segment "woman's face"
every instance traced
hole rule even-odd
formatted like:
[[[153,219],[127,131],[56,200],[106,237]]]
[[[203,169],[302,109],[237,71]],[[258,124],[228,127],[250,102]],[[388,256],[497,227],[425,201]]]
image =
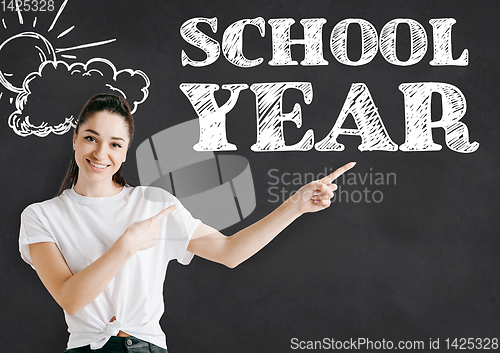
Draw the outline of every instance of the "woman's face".
[[[88,118],[84,124],[80,125],[78,134],[74,134],[73,143],[73,147],[75,151],[75,159],[79,169],[78,181],[87,182],[97,182],[111,180],[112,176],[116,173],[125,159],[129,142],[129,137],[128,128],[123,117],[117,114],[112,114],[106,111],[101,111]]]

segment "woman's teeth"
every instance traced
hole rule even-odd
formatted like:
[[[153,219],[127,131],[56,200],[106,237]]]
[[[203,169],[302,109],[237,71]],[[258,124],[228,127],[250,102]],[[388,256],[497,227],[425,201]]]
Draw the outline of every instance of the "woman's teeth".
[[[107,167],[107,165],[103,165],[92,163],[94,162],[89,161],[90,164],[95,167],[101,169],[103,169]]]

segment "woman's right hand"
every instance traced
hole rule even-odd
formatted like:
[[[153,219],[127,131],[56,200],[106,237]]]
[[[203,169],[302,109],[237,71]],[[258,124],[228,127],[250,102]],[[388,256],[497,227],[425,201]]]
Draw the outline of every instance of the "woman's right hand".
[[[176,209],[176,204],[163,210],[156,215],[143,221],[133,223],[115,243],[101,256],[85,268],[73,274],[56,244],[51,242],[44,242],[29,244],[29,249],[34,267],[42,282],[60,306],[70,315],[74,315],[91,302],[102,292],[110,281],[136,251],[147,249],[155,245],[159,238],[159,228],[158,224],[161,219]]]
[[[129,226],[123,235],[118,239],[125,244],[126,248],[133,253],[153,247],[157,242],[159,238],[159,232],[160,228],[158,224],[160,220],[175,210],[178,205],[173,205],[164,209],[156,215],[142,221],[136,222]]]

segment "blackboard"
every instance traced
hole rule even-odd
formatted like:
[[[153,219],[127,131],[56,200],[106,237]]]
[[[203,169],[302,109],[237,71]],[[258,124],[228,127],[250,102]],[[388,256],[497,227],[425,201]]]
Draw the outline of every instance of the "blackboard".
[[[1,2],[0,63],[2,90],[0,94],[2,187],[0,264],[2,316],[0,328],[3,351],[30,352],[63,352],[68,338],[63,313],[31,268],[22,261],[17,250],[21,211],[29,204],[54,197],[70,163],[72,130],[60,125],[59,130],[29,129],[22,123],[27,115],[33,126],[55,126],[77,116],[88,98],[105,90],[127,94],[129,102],[134,101],[136,132],[123,170],[129,182],[141,185],[136,156],[137,147],[156,133],[198,117],[180,84],[246,84],[286,82],[310,83],[313,95],[308,105],[302,91],[288,88],[283,95],[282,113],[290,113],[297,102],[301,108],[301,127],[290,121],[282,122],[286,145],[296,144],[311,128],[316,143],[327,136],[337,120],[353,84],[365,84],[390,138],[397,147],[405,144],[405,96],[399,86],[404,83],[438,82],[453,86],[462,93],[466,104],[461,122],[468,128],[468,142],[479,144],[474,151],[460,152],[447,147],[445,128],[431,128],[432,140],[443,148],[435,151],[360,151],[361,136],[341,135],[337,140],[345,146],[344,151],[255,151],[258,119],[255,92],[244,88],[226,118],[227,139],[238,150],[214,152],[217,156],[234,155],[245,157],[251,169],[256,205],[246,218],[222,230],[228,236],[264,217],[302,183],[353,160],[358,163],[351,173],[338,180],[339,190],[329,209],[300,217],[257,254],[233,270],[196,257],[188,267],[170,262],[164,290],[166,311],[160,323],[166,333],[169,352],[288,352],[320,341],[324,345],[361,339],[372,344],[358,347],[359,351],[371,351],[383,344],[406,342],[410,352],[422,342],[425,350],[445,351],[459,347],[479,348],[479,344],[497,347],[500,329],[499,299],[500,285],[498,174],[500,170],[497,135],[500,131],[498,95],[499,66],[498,21],[499,7],[497,1],[216,1],[47,1],[44,12],[32,2],[24,1],[27,10],[16,11],[8,1]],[[393,64],[378,51],[365,65],[349,65],[338,61],[329,47],[333,29],[345,19],[363,19],[375,28],[377,36],[395,19],[411,19],[423,28],[428,39],[425,54],[411,65]],[[182,37],[180,28],[194,18],[205,18],[196,28],[220,44],[225,30],[239,20],[262,18],[265,31],[262,36],[255,24],[244,27],[243,52],[248,59],[263,59],[260,64],[245,68],[234,65],[220,53],[218,59],[205,66],[182,65],[181,53],[200,63],[207,55]],[[305,46],[292,44],[291,55],[298,65],[270,65],[273,55],[272,19],[292,18],[291,39],[304,38],[302,19],[324,18],[321,35],[324,65],[303,65]],[[431,19],[455,19],[451,32],[452,58],[456,60],[467,50],[467,64],[431,65],[435,49]],[[403,63],[411,56],[410,27],[406,21],[395,29],[396,56]],[[350,24],[346,37],[348,58],[354,63],[362,57],[361,25]],[[439,121],[447,108],[440,93],[431,94],[432,122]],[[87,81],[93,64],[108,76],[119,79]],[[220,106],[228,99],[230,92],[221,88],[214,95]],[[358,128],[350,114],[342,127]],[[215,17],[218,26],[214,31],[207,22]],[[51,60],[59,65],[42,65]]]

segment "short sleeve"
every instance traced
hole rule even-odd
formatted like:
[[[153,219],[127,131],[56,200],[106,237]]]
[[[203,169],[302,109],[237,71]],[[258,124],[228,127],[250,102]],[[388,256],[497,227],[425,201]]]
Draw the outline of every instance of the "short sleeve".
[[[188,251],[187,248],[192,237],[197,227],[202,222],[198,219],[194,218],[191,214],[181,203],[176,197],[171,196],[173,201],[168,205],[177,204],[177,209],[175,210],[166,217],[166,225],[165,230],[161,233],[164,235],[167,242],[167,251],[169,259],[177,259],[178,262],[184,265],[189,264],[194,256],[194,254]]]
[[[21,222],[19,240],[19,251],[23,260],[30,265],[34,269],[29,249],[29,244],[44,242],[53,242],[57,244],[56,239],[50,234],[47,231],[43,225],[36,211],[37,206],[35,204],[27,207],[21,214]]]

